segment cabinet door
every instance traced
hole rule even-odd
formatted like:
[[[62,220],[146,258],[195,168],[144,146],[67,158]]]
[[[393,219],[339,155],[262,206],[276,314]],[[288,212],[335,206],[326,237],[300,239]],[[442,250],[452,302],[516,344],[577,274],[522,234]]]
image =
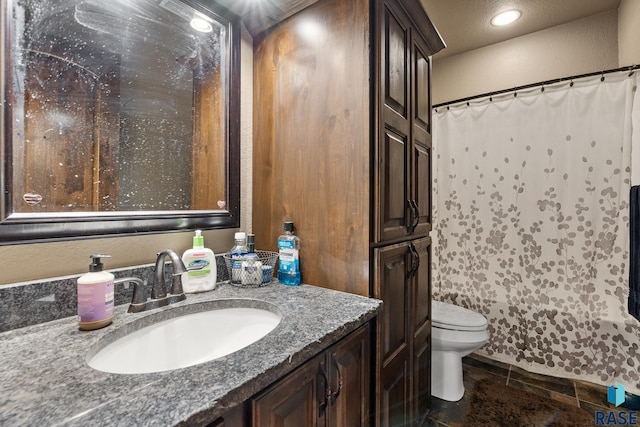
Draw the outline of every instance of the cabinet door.
[[[394,2],[386,1],[383,7],[383,21],[380,45],[381,125],[378,138],[377,161],[376,242],[392,241],[410,236],[424,236],[431,230],[431,115],[430,90],[430,62],[428,47],[418,32],[411,27],[411,21],[404,10]]]
[[[326,362],[330,368],[331,409],[328,413],[328,426],[334,426],[364,427],[371,425],[370,418],[370,377],[371,327],[367,324],[337,344],[328,351]]]
[[[412,412],[418,426],[428,413],[430,405],[431,361],[431,244],[430,237],[413,241],[414,258],[418,261],[414,264],[414,271],[411,282],[411,317],[410,322],[412,333],[413,345],[412,396]]]
[[[432,177],[431,166],[432,156],[430,87],[430,59],[427,55],[423,41],[414,34],[413,38],[412,73],[414,111],[412,125],[412,161],[410,197],[412,207],[411,218],[414,235],[426,235],[431,229],[431,190]]]
[[[410,373],[410,361],[404,357],[397,357],[390,360],[389,364],[382,368],[379,381],[380,385],[377,415],[378,419],[378,425],[386,427],[411,425],[409,408],[410,406],[409,385]]]
[[[252,403],[253,425],[263,427],[282,427],[305,426],[312,427],[325,425],[325,411],[320,409],[320,405],[327,403],[325,394],[326,384],[323,378],[327,377],[321,370],[326,368],[323,358],[324,354],[306,363],[284,379],[254,399]]]
[[[376,248],[374,252],[375,260],[374,297],[384,300],[382,312],[378,317],[377,344],[377,370],[380,374],[379,382],[376,386],[377,394],[377,410],[381,426],[407,425],[409,420],[410,388],[410,343],[409,314],[410,283],[409,268],[413,259],[408,243],[402,243],[381,248]]]
[[[244,402],[246,403],[241,404],[236,407],[229,410],[221,417],[217,419],[212,423],[207,425],[207,427],[251,427],[249,416],[250,406],[248,402]]]
[[[402,13],[391,5],[385,3],[382,11],[383,17],[381,40],[380,75],[381,117],[381,126],[378,139],[376,179],[376,216],[377,220],[376,241],[386,241],[407,236],[411,211],[409,188],[407,184],[411,170],[411,141],[410,137],[412,109],[410,86],[410,32]]]

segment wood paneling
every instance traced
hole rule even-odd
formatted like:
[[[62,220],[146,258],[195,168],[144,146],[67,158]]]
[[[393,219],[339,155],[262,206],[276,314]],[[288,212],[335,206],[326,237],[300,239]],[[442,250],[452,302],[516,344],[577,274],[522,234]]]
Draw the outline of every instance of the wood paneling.
[[[253,226],[257,247],[275,250],[277,237],[282,233],[284,220],[294,220],[301,243],[301,264],[303,282],[324,285],[330,283],[337,289],[363,295],[369,295],[369,171],[370,167],[369,92],[369,37],[368,1],[364,0],[326,0],[311,6],[273,29],[264,38],[254,41],[254,164]]]

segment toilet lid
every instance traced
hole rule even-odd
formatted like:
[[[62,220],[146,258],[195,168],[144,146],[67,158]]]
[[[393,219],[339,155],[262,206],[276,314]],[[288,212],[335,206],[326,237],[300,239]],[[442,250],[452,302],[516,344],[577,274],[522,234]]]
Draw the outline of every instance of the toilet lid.
[[[487,319],[480,314],[462,307],[434,300],[432,303],[432,322],[433,326],[445,329],[460,330],[481,330],[487,327]]]

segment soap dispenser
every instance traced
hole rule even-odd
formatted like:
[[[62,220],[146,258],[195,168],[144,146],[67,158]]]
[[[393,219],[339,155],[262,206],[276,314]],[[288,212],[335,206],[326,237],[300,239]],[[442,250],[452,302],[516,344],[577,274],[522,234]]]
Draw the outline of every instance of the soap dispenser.
[[[101,328],[111,324],[114,316],[114,275],[103,270],[103,265],[100,258],[111,257],[108,255],[95,254],[90,256],[92,262],[89,267],[89,272],[79,277],[77,281],[78,319],[78,325],[80,330],[93,330]]]
[[[182,257],[183,262],[189,271],[182,274],[182,284],[184,293],[193,293],[213,290],[215,288],[217,279],[217,268],[215,256],[212,250],[204,247],[204,239],[201,230],[196,230],[193,239],[193,248],[185,251]]]

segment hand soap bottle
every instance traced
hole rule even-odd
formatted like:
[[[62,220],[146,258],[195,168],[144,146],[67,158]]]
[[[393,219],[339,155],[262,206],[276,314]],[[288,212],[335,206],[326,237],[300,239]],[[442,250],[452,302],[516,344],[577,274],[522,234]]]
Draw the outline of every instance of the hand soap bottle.
[[[78,321],[79,329],[84,330],[92,330],[104,327],[112,323],[114,315],[114,275],[103,270],[103,265],[100,260],[110,255],[90,255],[92,262],[89,267],[89,272],[79,277],[77,281],[78,313]]]
[[[187,293],[192,293],[208,291],[215,289],[217,278],[217,268],[215,256],[212,250],[204,247],[204,239],[201,230],[196,230],[193,239],[193,248],[185,251],[182,257],[183,262],[189,271],[182,275],[183,292]]]

